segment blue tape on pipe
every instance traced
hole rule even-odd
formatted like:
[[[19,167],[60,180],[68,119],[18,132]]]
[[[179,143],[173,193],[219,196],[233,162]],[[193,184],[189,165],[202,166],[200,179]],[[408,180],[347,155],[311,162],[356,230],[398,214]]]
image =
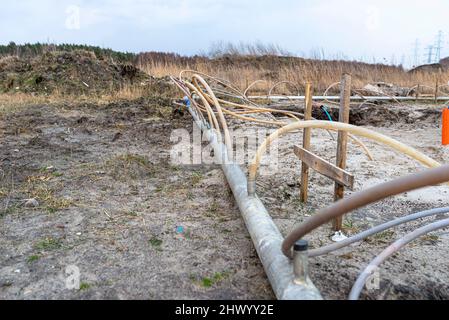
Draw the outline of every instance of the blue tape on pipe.
[[[188,97],[186,95],[185,97],[184,95],[183,100],[187,107],[190,107],[191,103]]]

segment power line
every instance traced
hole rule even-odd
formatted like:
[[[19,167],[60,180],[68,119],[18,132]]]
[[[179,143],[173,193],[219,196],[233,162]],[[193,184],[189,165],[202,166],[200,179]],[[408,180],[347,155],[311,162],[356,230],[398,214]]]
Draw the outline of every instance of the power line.
[[[425,48],[426,52],[427,51],[426,55],[427,57],[427,64],[431,64],[433,60],[433,50],[434,46],[432,45],[430,45]]]
[[[440,61],[441,57],[441,51],[443,43],[443,32],[440,30],[437,35],[437,38],[435,48],[435,61],[436,63]]]

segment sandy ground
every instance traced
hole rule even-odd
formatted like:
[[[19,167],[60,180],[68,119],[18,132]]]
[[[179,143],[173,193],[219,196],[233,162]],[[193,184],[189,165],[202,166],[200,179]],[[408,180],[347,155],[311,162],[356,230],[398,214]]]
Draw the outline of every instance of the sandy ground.
[[[29,105],[4,115],[1,120],[0,161],[0,299],[178,299],[270,299],[274,296],[230,191],[218,166],[186,166],[170,164],[170,133],[177,128],[193,129],[189,115],[173,118],[170,108],[160,108],[157,101],[136,101],[102,105]],[[364,293],[363,299],[449,299],[448,230],[441,230],[415,242],[387,261],[380,270],[380,289]],[[292,146],[302,140],[300,133],[282,138],[279,148],[280,159],[276,170],[267,170],[258,179],[258,194],[284,234],[317,209],[332,203],[332,182],[316,173],[311,173],[309,202],[305,205],[298,202],[300,164],[293,154]],[[310,276],[326,299],[344,299],[361,269],[391,241],[420,225],[421,221],[402,226],[330,255],[310,259]],[[345,232],[351,234],[394,217],[424,209],[448,205],[449,187],[439,186],[391,198],[354,212],[345,219]],[[370,185],[422,169],[421,165],[382,146],[367,142],[376,159],[370,162],[357,146],[349,145],[348,169],[356,178],[355,191]],[[448,162],[449,152],[440,146],[440,129],[437,119],[431,116],[411,124],[397,120],[384,125],[377,123],[374,129],[407,143],[441,162]],[[334,162],[335,144],[326,132],[313,131],[313,152]],[[67,266],[76,266],[80,271],[81,289],[67,289]],[[325,226],[309,235],[312,246],[318,246],[329,242],[330,227]],[[34,197],[39,203],[35,208],[23,200]],[[249,125],[235,122],[232,126],[247,130]]]
[[[449,261],[447,257],[449,253],[449,229],[444,229],[417,240],[389,259],[379,268],[380,285],[378,290],[365,291],[361,298],[376,299],[449,299]],[[309,199],[306,205],[299,202],[300,163],[292,151],[292,146],[302,140],[301,134],[296,134],[284,138],[279,145],[280,160],[276,170],[270,170],[271,175],[259,177],[258,193],[284,235],[297,224],[315,211],[332,203],[334,186],[332,181],[312,171],[309,186]],[[311,277],[326,299],[341,299],[346,297],[359,273],[364,266],[394,240],[427,222],[434,221],[434,218],[426,218],[394,228],[326,256],[315,257],[310,260]],[[351,235],[393,218],[427,209],[449,205],[449,186],[442,185],[423,189],[387,199],[355,211],[345,217],[344,230],[347,235]],[[422,165],[383,146],[364,140],[376,159],[371,162],[356,145],[349,143],[347,170],[356,176],[354,191],[362,190],[372,185],[424,169]],[[419,128],[400,125],[393,128],[377,127],[367,127],[406,143],[427,154],[441,163],[447,163],[449,159],[449,151],[440,146],[440,128],[427,126]],[[312,136],[313,152],[330,161],[335,163],[336,144],[325,131],[315,130]],[[318,247],[330,243],[331,227],[326,225],[308,235],[312,247]],[[345,194],[352,194],[348,189]]]

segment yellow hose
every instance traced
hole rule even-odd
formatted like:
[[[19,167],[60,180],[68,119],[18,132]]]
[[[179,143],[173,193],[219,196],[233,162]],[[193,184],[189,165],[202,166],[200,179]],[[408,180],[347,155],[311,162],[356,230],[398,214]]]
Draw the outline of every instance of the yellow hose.
[[[221,106],[219,102],[247,110],[248,113],[278,113],[287,115],[297,121],[300,121],[295,115],[288,111],[239,104],[217,98],[212,90],[205,80],[201,76],[194,74],[192,78],[193,84],[186,81],[182,81],[189,89],[194,91],[201,99],[206,109],[199,109],[204,112],[207,112],[209,119],[212,118],[213,126],[220,132],[218,124],[215,117],[215,114],[210,106],[211,105],[215,105],[223,128],[227,127],[225,131],[225,143],[227,146],[231,143],[226,121],[223,115],[225,113],[241,120],[264,124],[280,126],[284,126],[289,123],[276,120],[264,120],[251,117],[243,116],[238,112],[231,111]],[[373,160],[373,156],[363,142],[349,134],[349,138],[351,139],[362,148],[370,160]],[[203,85],[207,92],[207,93],[202,90],[198,81]],[[206,76],[221,82],[219,79],[203,74]],[[182,72],[184,71],[194,72],[190,70],[183,70],[180,74],[180,79],[182,76]],[[230,152],[231,147],[228,147],[228,152]]]
[[[265,80],[259,79],[261,80],[257,80],[253,81],[244,91],[243,94],[247,99],[247,93],[251,87],[252,87],[258,83],[264,82],[268,82]]]
[[[304,121],[292,123],[281,128],[272,133],[262,144],[257,151],[249,167],[248,192],[251,196],[255,194],[255,183],[257,172],[260,162],[262,156],[273,141],[289,132],[303,128],[316,128],[332,130],[336,131],[340,130],[352,133],[356,135],[364,137],[389,146],[398,151],[409,156],[414,159],[429,167],[437,167],[441,164],[413,148],[387,136],[368,129],[338,122],[332,122],[316,120],[307,120],[309,121]]]
[[[228,155],[232,155],[232,147],[231,140],[226,120],[224,117],[222,109],[212,90],[205,80],[200,76],[194,73],[193,78],[198,80],[204,87],[209,94],[211,95],[213,102],[214,105],[217,110],[218,114],[224,133],[225,144],[228,152]]]
[[[208,114],[209,119],[213,119],[210,121],[215,128],[216,129],[219,141],[222,141],[221,135],[221,131],[216,117],[215,114],[210,106],[208,102],[197,88],[190,83],[188,82],[184,82],[187,87],[198,95],[202,101],[205,107]]]
[[[254,118],[241,116],[238,114],[220,106],[220,110],[223,112],[233,115],[233,116],[246,121],[250,121],[267,124],[281,125],[281,126],[286,124],[285,122],[281,122],[276,120],[271,121],[267,120],[262,120]],[[214,105],[219,102],[222,101],[226,102],[226,101],[216,98],[215,94],[211,91],[207,90],[209,94],[206,94],[201,91],[200,90],[199,85],[195,78],[193,80],[194,84],[202,96],[209,102]],[[256,111],[263,111],[258,108],[253,109],[251,108],[247,108]],[[299,119],[293,116],[296,120],[300,120]],[[203,78],[204,84],[205,82]]]
[[[231,105],[236,106],[240,106],[247,109],[253,110],[258,112],[262,111],[283,113],[283,114],[289,115],[295,119],[295,120],[300,121],[299,119],[292,114],[287,114],[288,111],[272,109],[268,108],[254,108],[256,107],[242,105],[223,100],[216,98],[221,102]],[[361,140],[350,134],[347,136],[363,149],[367,156],[371,161],[374,160],[373,156],[369,150],[366,146]],[[244,117],[240,117],[240,119],[250,121],[261,123],[272,124],[283,126],[289,123],[278,121],[280,122],[270,121],[266,121],[253,118]],[[206,95],[207,100],[208,95]]]
[[[291,81],[283,80],[285,81],[280,81],[276,83],[270,88],[268,92],[268,96],[271,96],[271,94],[275,87],[276,87],[281,84],[289,84],[293,85],[298,92],[299,95],[299,87],[298,89],[297,84]]]

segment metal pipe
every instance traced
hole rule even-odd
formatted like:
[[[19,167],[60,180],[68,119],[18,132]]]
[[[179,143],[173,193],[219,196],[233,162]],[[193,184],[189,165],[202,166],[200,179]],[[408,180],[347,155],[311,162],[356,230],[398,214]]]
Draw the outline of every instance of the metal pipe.
[[[449,207],[444,207],[440,208],[436,208],[415,213],[398,218],[379,225],[362,232],[338,242],[333,243],[329,245],[320,248],[309,250],[309,256],[313,257],[329,253],[347,246],[351,244],[362,240],[372,235],[383,231],[398,225],[418,219],[434,215],[438,215],[445,214],[449,212]]]
[[[310,280],[306,283],[301,285],[294,283],[294,275],[292,262],[282,254],[281,247],[283,237],[260,200],[256,197],[248,197],[246,176],[238,165],[230,161],[226,156],[226,147],[217,138],[215,133],[204,125],[192,109],[188,108],[197,125],[204,133],[214,150],[214,155],[221,165],[224,173],[231,188],[255,247],[269,280],[275,294],[278,299],[292,300],[311,300],[322,299],[318,290]]]
[[[294,247],[293,264],[294,276],[295,274],[294,282],[300,284],[308,282],[308,241],[303,239],[296,241]]]
[[[425,101],[434,100],[434,97],[419,97],[395,96],[394,98],[386,96],[368,96],[364,97],[356,96],[351,96],[350,99],[352,101],[365,101],[363,100],[372,101],[376,100],[389,101],[395,100],[404,101],[413,101],[418,100]],[[305,96],[293,96],[277,95],[263,96],[249,96],[248,99],[259,99],[280,100],[305,100]],[[339,100],[341,96],[313,96],[312,99],[315,100]],[[445,101],[449,100],[449,97],[437,97],[437,100]]]
[[[320,210],[292,231],[285,239],[282,245],[282,250],[286,256],[291,257],[291,247],[297,240],[303,238],[306,234],[325,223],[326,223],[337,217],[363,206],[383,199],[387,197],[416,189],[449,181],[449,165],[443,165],[436,168],[429,169],[422,172],[409,175],[376,185],[370,188],[355,193],[343,199],[338,201],[327,207]]]
[[[384,250],[374,259],[368,265],[359,276],[353,286],[350,292],[348,300],[357,300],[366,282],[366,280],[377,268],[377,267],[389,257],[410,242],[423,235],[438,229],[444,228],[449,226],[449,219],[445,219],[435,222],[434,222],[419,228],[399,239],[389,246]]]

